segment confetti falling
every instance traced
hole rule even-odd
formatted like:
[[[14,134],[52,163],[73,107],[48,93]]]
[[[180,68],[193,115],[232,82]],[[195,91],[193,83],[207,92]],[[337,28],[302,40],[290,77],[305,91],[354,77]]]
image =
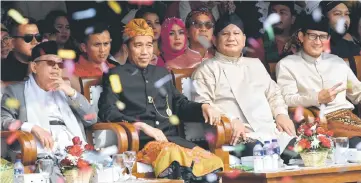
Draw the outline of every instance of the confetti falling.
[[[227,173],[226,171],[225,176],[231,179],[235,179],[236,178],[240,175],[241,171],[242,170],[233,170],[228,172]]]
[[[121,84],[119,75],[115,74],[112,75],[111,74],[109,78],[112,89],[113,92],[116,93],[121,93],[122,89],[122,85]]]
[[[249,38],[248,41],[249,44],[254,48],[259,48],[260,46],[260,45],[257,40],[253,38]]]
[[[76,56],[76,54],[74,50],[70,50],[60,49],[58,52],[58,56],[64,59],[74,59]]]
[[[108,65],[104,62],[101,63],[101,68],[103,72],[104,73],[108,73],[109,69]]]
[[[13,132],[8,138],[7,136],[6,143],[9,145],[13,144],[13,143],[18,137],[18,133]]]
[[[211,174],[207,174],[206,179],[208,182],[213,182],[217,181],[218,178],[216,174],[212,173]]]
[[[294,118],[294,120],[297,122],[301,122],[304,118],[304,114],[303,116],[304,110],[305,109],[301,106],[298,106],[295,111]]]
[[[167,97],[167,92],[165,88],[164,87],[160,87],[159,90],[160,94],[165,97],[166,95]]]
[[[323,46],[323,51],[327,53],[331,53],[330,43],[330,39],[327,40],[322,42]]]
[[[65,182],[64,178],[59,176],[56,181],[56,183],[65,183]]]
[[[292,183],[293,181],[291,177],[289,176],[285,176],[287,177],[283,177],[281,181],[283,183]]]
[[[171,115],[169,118],[170,123],[173,125],[178,125],[179,123],[179,118],[175,115]]]
[[[72,16],[74,20],[79,20],[88,19],[94,17],[96,14],[96,10],[93,8],[91,8],[86,10],[75,12],[74,12]]]
[[[100,155],[107,156],[113,155],[117,153],[118,153],[118,149],[116,145],[112,145],[114,146],[111,146],[104,148],[100,151]]]
[[[274,40],[274,32],[272,26],[272,25],[276,24],[280,22],[280,15],[276,13],[273,13],[269,15],[263,24],[264,28],[266,31],[270,40]]]
[[[74,61],[70,59],[66,59],[64,62],[64,66],[67,72],[70,76],[74,73],[75,67]]]
[[[320,119],[324,119],[325,117],[325,113],[326,105],[325,104],[321,104],[320,108],[319,117]]]
[[[84,120],[92,120],[96,118],[97,116],[97,114],[95,113],[92,113],[84,115],[83,119],[84,117]]]
[[[115,1],[108,1],[108,5],[116,14],[120,14],[122,10],[119,4]]]
[[[210,48],[211,47],[211,43],[210,42],[205,36],[198,36],[198,40],[201,45],[206,49]]]
[[[351,81],[347,81],[347,92],[352,92],[352,82]]]
[[[18,109],[20,107],[20,103],[17,99],[13,98],[8,98],[5,102],[5,106],[11,109]]]
[[[14,9],[10,9],[7,14],[12,18],[18,23],[23,25],[28,23],[29,20],[23,17],[19,12]]]
[[[346,19],[344,18],[339,18],[336,24],[336,25],[335,29],[337,33],[342,34],[346,31],[346,26],[345,22],[346,24]]]
[[[228,152],[233,151],[236,149],[234,148],[236,147],[232,146],[223,145],[222,148],[222,150]]]
[[[215,142],[215,138],[216,138],[214,134],[211,132],[206,132],[205,134],[205,138],[208,143],[214,143]]]
[[[234,151],[239,153],[240,152],[244,151],[245,149],[245,145],[243,144],[238,144],[235,146],[235,150]]]
[[[123,110],[124,110],[126,106],[125,103],[121,102],[122,101],[117,101],[116,104],[117,108],[122,111]]]
[[[155,2],[152,0],[147,0],[149,1],[145,0],[131,0],[127,2],[131,3],[129,4],[144,5],[149,6],[153,4]]]
[[[316,22],[320,22],[322,17],[322,12],[320,8],[316,8],[312,13],[313,20]]]
[[[14,131],[19,129],[22,124],[20,120],[17,120],[13,122],[9,125],[9,128],[8,126],[9,131]]]
[[[172,79],[172,75],[170,74],[169,74],[165,76],[154,83],[154,87],[157,88],[159,88]]]
[[[92,25],[91,27],[87,27],[84,32],[86,35],[92,34],[94,32],[94,28]]]
[[[360,142],[356,145],[356,148],[359,152],[361,149],[361,142]]]

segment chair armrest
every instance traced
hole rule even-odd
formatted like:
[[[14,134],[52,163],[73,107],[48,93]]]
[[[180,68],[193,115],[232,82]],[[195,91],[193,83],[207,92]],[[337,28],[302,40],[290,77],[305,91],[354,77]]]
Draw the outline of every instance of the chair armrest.
[[[132,124],[124,122],[118,122],[120,123],[116,123],[124,128],[127,134],[129,145],[129,150],[132,151],[138,152],[139,150],[139,135],[136,129]]]
[[[17,130],[19,131],[1,131],[1,139],[4,140],[14,134],[15,134],[17,140],[20,145],[21,151],[21,156],[22,162],[24,166],[30,165],[34,165],[37,159],[37,147],[36,142],[34,137],[31,133],[23,131]]]
[[[87,139],[89,144],[94,145],[93,142],[93,133],[97,130],[110,130],[116,134],[117,138],[117,144],[119,154],[121,152],[127,151],[128,147],[128,143],[127,134],[124,128],[121,126],[114,123],[96,123],[87,129]]]

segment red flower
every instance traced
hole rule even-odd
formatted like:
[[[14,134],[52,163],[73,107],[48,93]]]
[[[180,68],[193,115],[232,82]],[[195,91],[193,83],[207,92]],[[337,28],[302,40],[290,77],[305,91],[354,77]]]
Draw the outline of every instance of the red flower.
[[[316,130],[317,133],[320,134],[325,135],[326,133],[326,132],[322,127],[318,127]]]
[[[82,149],[80,145],[76,145],[72,146],[68,149],[68,153],[72,155],[73,156],[80,157],[83,152]]]
[[[299,145],[304,149],[310,149],[311,147],[311,143],[306,139],[301,139],[298,144]]]
[[[77,167],[80,169],[86,168],[90,166],[90,164],[84,160],[82,159],[78,159]]]
[[[312,132],[311,129],[306,129],[308,130],[305,130],[304,134],[307,136],[312,136]]]
[[[326,134],[328,136],[333,136],[334,135],[333,131],[327,131]]]
[[[96,150],[93,148],[95,147],[89,144],[87,144],[84,146],[85,150],[91,151]]]
[[[73,138],[72,141],[74,145],[81,145],[82,143],[79,137],[78,138],[77,136]]]
[[[61,165],[66,166],[71,166],[71,161],[69,159],[65,158],[62,160],[61,159],[61,163],[60,161]]]
[[[322,146],[327,147],[325,148],[330,148],[331,147],[331,143],[330,140],[329,140],[324,136],[319,136],[318,138],[320,141]]]

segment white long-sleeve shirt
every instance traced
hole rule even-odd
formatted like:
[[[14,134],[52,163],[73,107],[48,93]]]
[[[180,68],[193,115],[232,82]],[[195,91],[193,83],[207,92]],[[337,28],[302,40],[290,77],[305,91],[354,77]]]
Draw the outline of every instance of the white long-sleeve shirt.
[[[309,107],[313,106],[320,107],[318,100],[318,93],[323,89],[330,89],[338,83],[343,83],[338,89],[347,88],[347,90],[338,93],[335,99],[326,105],[325,114],[342,109],[353,109],[354,107],[347,99],[347,98],[355,104],[360,103],[361,97],[361,84],[360,82],[343,59],[335,55],[326,53],[322,53],[320,57],[314,58],[308,55],[303,50],[293,55],[288,56],[278,62],[276,69],[277,83],[281,88],[286,104],[290,107],[296,107],[298,106]]]

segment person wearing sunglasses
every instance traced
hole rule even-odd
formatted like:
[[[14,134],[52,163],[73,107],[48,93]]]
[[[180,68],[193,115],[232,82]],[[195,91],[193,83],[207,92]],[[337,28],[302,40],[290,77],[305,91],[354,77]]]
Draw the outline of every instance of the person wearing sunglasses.
[[[286,104],[290,107],[296,107],[301,106],[306,108],[311,107],[319,108],[325,115],[328,130],[333,131],[336,137],[350,137],[350,148],[355,148],[356,144],[361,142],[361,119],[352,113],[355,104],[361,104],[361,83],[344,60],[336,55],[325,52],[324,51],[330,38],[329,33],[329,26],[326,18],[316,23],[311,16],[298,34],[298,38],[302,44],[302,49],[298,53],[286,57],[278,62],[276,69],[278,85],[281,87]]]
[[[1,124],[3,130],[9,130],[9,128],[16,126],[16,130],[26,131],[32,134],[36,139],[38,156],[42,153],[55,153],[58,149],[62,149],[73,144],[71,140],[74,136],[78,136],[85,143],[84,128],[96,123],[97,119],[96,114],[85,97],[81,94],[77,92],[67,83],[62,78],[62,74],[63,60],[57,55],[58,49],[56,41],[49,41],[41,43],[32,49],[32,62],[29,63],[32,72],[27,80],[9,85],[5,88],[1,103]],[[6,103],[10,98],[15,99],[20,102],[20,107],[16,109],[9,107]],[[95,114],[93,118],[84,119],[85,114]],[[51,182],[56,182],[56,176],[51,175]],[[12,125],[18,121],[22,123],[19,125]],[[59,172],[59,169],[54,169],[54,172]],[[19,148],[14,145],[15,150]]]
[[[13,49],[9,54],[7,58],[2,62],[1,73],[1,81],[20,81],[24,80],[24,78],[28,76],[29,71],[28,64],[31,57],[31,50],[38,44],[42,41],[42,37],[39,33],[38,27],[35,22],[32,18],[28,18],[28,24],[19,24],[14,21],[10,27],[10,31],[12,39]]]
[[[9,53],[12,49],[13,48],[12,44],[12,40],[9,34],[8,29],[4,26],[6,25],[1,24],[1,60],[6,59]]]

